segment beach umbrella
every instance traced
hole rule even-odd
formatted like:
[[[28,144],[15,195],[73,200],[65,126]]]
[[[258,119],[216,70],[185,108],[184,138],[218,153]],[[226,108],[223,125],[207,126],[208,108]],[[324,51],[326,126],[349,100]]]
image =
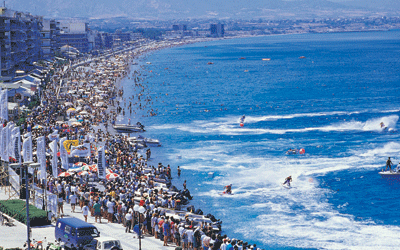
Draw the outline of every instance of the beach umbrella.
[[[85,176],[89,174],[89,172],[87,171],[82,171],[77,174],[80,176]]]
[[[98,171],[97,164],[92,164],[94,165],[87,165],[89,166],[89,170],[93,172],[97,172]]]
[[[66,106],[73,106],[73,103],[69,102],[65,102],[64,105],[64,106],[68,107]]]
[[[66,171],[69,172],[73,172],[74,173],[83,171],[82,170],[82,168],[80,167],[74,167],[76,168],[71,168]]]
[[[107,180],[110,181],[115,180],[118,176],[119,178],[119,175],[114,173],[109,173],[111,174],[107,174],[106,177]]]
[[[73,118],[69,119],[69,122],[77,122],[77,119],[76,118]]]
[[[88,165],[84,162],[76,162],[74,165],[78,167],[82,167],[86,165]]]
[[[74,108],[70,108],[66,111],[67,113],[68,114],[75,112],[77,110]]]
[[[71,176],[71,173],[67,172],[63,172],[59,174],[58,177],[67,177]]]
[[[43,129],[43,126],[39,125],[35,125],[32,129]]]
[[[84,171],[89,171],[90,169],[90,165],[84,164],[83,166],[82,164],[81,170]]]
[[[72,121],[71,126],[82,126],[82,124],[81,123],[77,121],[78,122],[73,122]],[[82,119],[82,121],[83,121],[83,120]]]
[[[78,113],[81,115],[88,115],[89,113],[85,110]]]
[[[106,174],[114,173],[113,172],[113,171],[107,168],[106,170]]]

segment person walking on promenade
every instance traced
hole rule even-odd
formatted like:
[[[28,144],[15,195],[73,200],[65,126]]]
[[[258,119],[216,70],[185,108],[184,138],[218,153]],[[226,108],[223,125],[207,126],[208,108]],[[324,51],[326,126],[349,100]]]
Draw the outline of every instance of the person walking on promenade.
[[[126,222],[126,226],[125,233],[131,233],[131,229],[132,219],[133,218],[132,215],[132,211],[130,210],[127,214],[126,212],[125,218]]]
[[[95,222],[97,222],[97,219],[99,219],[99,223],[101,223],[101,205],[99,201],[97,199],[96,202],[93,206],[95,218]]]
[[[109,223],[112,223],[113,222],[114,208],[115,204],[114,203],[111,199],[110,197],[109,200],[107,203],[108,220]]]
[[[58,214],[62,214],[64,213],[63,208],[63,200],[61,192],[58,196]]]
[[[87,219],[89,212],[88,202],[86,201],[85,200],[85,204],[83,208],[82,207],[82,212],[85,219],[85,222],[87,222]]]

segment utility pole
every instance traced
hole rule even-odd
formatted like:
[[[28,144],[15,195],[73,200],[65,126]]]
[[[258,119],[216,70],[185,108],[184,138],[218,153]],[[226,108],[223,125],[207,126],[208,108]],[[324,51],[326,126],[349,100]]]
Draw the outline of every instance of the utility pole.
[[[25,176],[26,194],[26,204],[27,222],[27,240],[28,250],[31,250],[30,239],[30,228],[29,209],[29,186],[28,169],[30,164],[34,162],[28,161],[23,163],[25,172]]]

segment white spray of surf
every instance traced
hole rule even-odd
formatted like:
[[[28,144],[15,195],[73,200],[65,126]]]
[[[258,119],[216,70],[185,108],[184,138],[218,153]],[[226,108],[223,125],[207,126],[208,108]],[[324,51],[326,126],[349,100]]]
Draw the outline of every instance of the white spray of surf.
[[[221,119],[217,119],[210,121],[196,121],[191,124],[184,124],[175,126],[178,130],[194,133],[199,133],[231,135],[241,135],[245,134],[248,135],[271,134],[299,133],[303,133],[316,131],[325,132],[383,132],[394,131],[397,122],[400,117],[396,115],[370,119],[364,122],[352,120],[353,121],[345,121],[323,126],[300,128],[273,129],[258,127],[260,128],[248,127],[241,127],[236,123],[232,123],[232,121],[228,121]],[[386,128],[386,130],[381,127],[381,122],[383,122]]]
[[[241,223],[239,219],[235,231],[249,238],[259,235],[258,239],[262,239],[265,244],[275,244],[309,248],[310,247],[332,249],[355,249],[392,248],[400,244],[400,240],[397,236],[400,232],[400,227],[378,225],[370,221],[358,221],[353,216],[339,213],[336,207],[327,202],[325,197],[332,191],[320,188],[315,177],[338,171],[357,171],[361,169],[379,169],[384,163],[384,157],[388,154],[400,154],[400,143],[389,143],[366,150],[362,149],[352,152],[351,156],[337,158],[321,157],[261,157],[255,158],[245,154],[233,155],[228,154],[233,148],[239,146],[220,141],[205,149],[203,141],[198,148],[178,150],[180,154],[191,160],[202,159],[192,164],[184,165],[182,168],[205,172],[212,171],[218,171],[220,175],[203,183],[210,186],[210,191],[203,192],[198,195],[204,198],[231,199],[244,201],[240,207],[228,208],[239,213],[252,213],[258,215],[254,219]],[[218,193],[223,190],[223,186],[232,183],[234,195],[221,197]],[[290,174],[293,178],[292,189],[282,188],[281,183]],[[391,239],[389,242],[382,239],[382,235]]]

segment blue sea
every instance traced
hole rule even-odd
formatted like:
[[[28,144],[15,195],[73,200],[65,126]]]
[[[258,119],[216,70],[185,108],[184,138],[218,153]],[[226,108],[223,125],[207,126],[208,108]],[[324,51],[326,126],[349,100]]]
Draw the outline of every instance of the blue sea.
[[[173,183],[181,190],[184,179],[194,198],[190,203],[223,221],[223,234],[255,244],[263,249],[396,249],[400,244],[400,182],[383,179],[377,173],[383,168],[388,156],[397,165],[400,160],[399,124],[400,100],[400,31],[380,31],[375,32],[283,35],[234,39],[199,43],[157,51],[138,58],[139,65],[132,65],[132,72],[138,70],[136,87],[132,74],[122,82],[126,101],[141,106],[134,114],[126,111],[125,122],[129,118],[143,123],[148,131],[142,135],[161,140],[163,147],[152,149],[152,164],[170,164],[173,171]],[[283,188],[281,184],[288,175],[293,176],[292,189]],[[219,195],[227,184],[232,184],[233,195]],[[287,155],[286,150],[305,148],[305,154]],[[241,115],[246,116],[243,128],[238,124]],[[183,174],[178,179],[176,169],[179,164]],[[158,115],[148,116],[151,108]],[[382,121],[387,128],[383,130],[380,125]]]

